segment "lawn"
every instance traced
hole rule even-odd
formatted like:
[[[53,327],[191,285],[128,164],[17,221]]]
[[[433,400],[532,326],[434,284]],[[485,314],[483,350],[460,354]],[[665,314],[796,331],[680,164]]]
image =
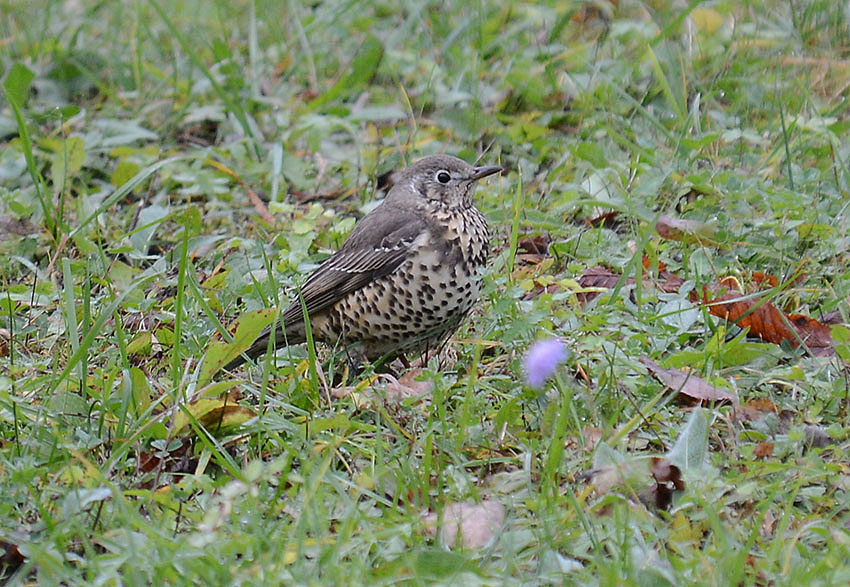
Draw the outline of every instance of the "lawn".
[[[134,2],[6,0],[0,23],[0,579],[25,584],[619,584],[806,585],[850,583],[849,297],[848,212],[850,197],[850,10],[836,2],[491,1],[423,2],[149,0]],[[382,196],[395,170],[438,152],[506,170],[481,182],[475,198],[493,233],[480,302],[442,352],[381,368],[353,364],[343,350],[319,344],[288,347],[229,373],[220,366],[245,349]]]

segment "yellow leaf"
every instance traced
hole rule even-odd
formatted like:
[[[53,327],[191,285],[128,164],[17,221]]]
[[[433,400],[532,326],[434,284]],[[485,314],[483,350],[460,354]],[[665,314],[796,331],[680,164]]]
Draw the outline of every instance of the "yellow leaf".
[[[176,415],[173,429],[175,433],[179,433],[190,424],[192,417],[209,430],[214,432],[218,430],[239,425],[253,418],[255,414],[251,409],[237,404],[231,398],[218,398],[214,399],[202,399],[187,405]]]
[[[725,18],[717,11],[709,8],[697,7],[691,13],[691,18],[698,29],[712,35],[723,25]]]

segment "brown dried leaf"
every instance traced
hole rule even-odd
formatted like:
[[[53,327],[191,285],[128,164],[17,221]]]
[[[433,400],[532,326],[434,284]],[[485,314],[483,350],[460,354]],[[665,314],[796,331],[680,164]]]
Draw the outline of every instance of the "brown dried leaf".
[[[753,455],[757,459],[763,459],[771,457],[773,454],[774,446],[774,442],[761,442],[755,447]]]
[[[590,227],[597,228],[601,226],[611,229],[615,229],[622,224],[618,217],[620,212],[616,210],[611,210],[606,212],[585,221]]]
[[[586,269],[577,282],[583,287],[613,288],[620,279],[620,275],[602,266],[597,266]]]
[[[705,305],[710,313],[749,329],[750,333],[768,342],[779,344],[786,339],[795,347],[801,341],[815,356],[828,356],[834,353],[835,341],[831,338],[830,324],[836,317],[819,321],[803,314],[785,314],[771,303],[758,299],[747,299],[736,293],[723,293],[731,288],[741,290],[737,280],[725,277],[712,287],[704,287],[701,299],[697,290],[691,293],[691,300]],[[578,300],[583,303],[592,299],[601,293],[593,289],[612,289],[620,281],[620,275],[606,268],[598,266],[587,269],[578,280],[581,287],[591,290],[577,293]],[[657,277],[654,282],[657,289],[670,293],[680,290],[684,280],[666,269],[663,264],[659,264]],[[749,277],[756,284],[766,283],[774,287],[779,283],[776,277],[762,272],[752,272]],[[650,270],[649,258],[644,257],[642,261],[644,269]],[[630,277],[624,282],[631,285],[635,280]],[[802,276],[798,275],[791,283],[798,283]]]
[[[706,306],[710,313],[735,323],[742,328],[748,328],[750,333],[768,342],[778,344],[787,339],[793,346],[797,346],[800,339],[817,356],[831,355],[834,350],[835,341],[831,338],[830,326],[802,314],[785,314],[772,303],[757,299],[742,299],[740,295],[732,293],[722,295],[709,301],[709,294],[706,288],[703,293],[702,303]]]
[[[603,290],[615,288],[621,276],[604,267],[596,266],[587,269],[578,279],[578,283],[583,289],[588,291],[580,291],[576,294],[580,303],[584,303],[591,300],[599,295]],[[634,278],[629,278],[625,281],[628,284],[634,283]],[[598,288],[601,291],[593,291]]]
[[[660,237],[665,239],[686,242],[690,242],[711,243],[716,232],[715,227],[710,224],[698,221],[675,218],[665,215],[661,215],[657,220],[655,228]]]
[[[238,183],[245,191],[249,199],[260,217],[266,222],[271,225],[275,225],[275,219],[262,200],[236,173],[220,162],[211,159],[207,162],[217,169],[228,175]]]
[[[198,462],[198,458],[192,456],[190,449],[192,448],[192,443],[188,442],[182,442],[172,450],[167,452],[159,450],[139,450],[137,457],[137,468],[138,472],[145,473],[150,472],[160,467],[163,472],[176,473],[192,473],[197,468]]]
[[[759,420],[768,414],[772,413],[777,414],[779,410],[776,405],[766,399],[757,399],[749,401],[742,405],[736,406],[733,413],[735,418],[740,421],[754,421]]]
[[[371,382],[367,381],[354,386],[337,387],[331,390],[331,395],[336,398],[354,396],[355,402],[359,408],[365,408],[370,406],[379,405],[384,401],[400,402],[408,398],[414,398],[430,396],[434,384],[430,381],[417,381],[416,378],[422,374],[422,367],[410,369],[397,379],[393,375],[383,374],[374,378]],[[386,380],[386,385],[382,387],[375,385],[381,380]]]
[[[709,383],[701,378],[691,373],[677,369],[666,369],[660,366],[647,357],[641,357],[640,360],[657,380],[686,398],[702,404],[729,402],[734,405],[738,404],[737,397],[730,393]]]
[[[481,503],[455,502],[447,504],[443,511],[442,522],[439,535],[442,544],[449,548],[455,548],[459,537],[464,548],[473,549],[483,548],[492,541],[501,529],[505,519],[505,506],[498,502],[484,499]],[[424,519],[429,534],[436,534],[439,518],[436,512],[425,514]]]
[[[777,287],[779,284],[779,278],[771,274],[757,271],[750,274],[750,278],[753,283],[759,285],[766,284],[770,287]],[[799,279],[802,275],[797,278]]]
[[[11,340],[11,333],[8,329],[4,328],[0,328],[0,357],[8,356],[9,352],[9,344]]]
[[[0,583],[8,579],[10,574],[14,573],[25,561],[25,557],[20,551],[18,545],[4,540],[0,540]]]
[[[422,368],[409,370],[396,380],[390,377],[386,389],[386,397],[391,400],[398,401],[412,397],[430,396],[433,388],[433,381],[419,381],[415,379],[422,374]]]
[[[517,252],[533,255],[543,256],[547,256],[549,252],[549,246],[551,239],[545,235],[537,235],[539,236],[528,237],[528,236],[518,239],[517,246]]]
[[[649,495],[652,499],[653,505],[660,510],[667,510],[671,504],[674,491],[685,491],[685,484],[681,477],[681,472],[679,468],[671,463],[665,458],[657,457],[652,457],[651,473],[655,481],[655,486],[650,489]]]

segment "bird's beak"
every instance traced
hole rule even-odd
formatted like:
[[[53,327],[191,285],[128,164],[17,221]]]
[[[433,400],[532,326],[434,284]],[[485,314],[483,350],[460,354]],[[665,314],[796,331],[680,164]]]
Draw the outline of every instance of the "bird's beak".
[[[503,171],[503,168],[499,166],[483,166],[474,168],[472,175],[468,179],[471,181],[476,181],[483,178],[499,172]]]

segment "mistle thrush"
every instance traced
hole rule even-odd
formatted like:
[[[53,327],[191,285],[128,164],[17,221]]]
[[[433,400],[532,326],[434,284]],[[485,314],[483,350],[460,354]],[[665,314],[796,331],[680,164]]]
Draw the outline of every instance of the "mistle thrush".
[[[394,183],[383,202],[361,220],[341,247],[312,273],[300,289],[300,295],[283,311],[275,337],[276,348],[306,342],[306,334],[301,299],[306,307],[314,339],[328,344],[355,345],[362,357],[371,361],[388,355],[393,357],[437,348],[456,330],[479,297],[479,275],[488,257],[489,231],[484,217],[474,205],[473,196],[477,181],[502,170],[495,166],[475,167],[453,156],[435,155],[418,161],[394,176]],[[266,352],[271,331],[267,329],[243,355],[226,365],[229,370],[244,362],[246,355],[254,359]]]

